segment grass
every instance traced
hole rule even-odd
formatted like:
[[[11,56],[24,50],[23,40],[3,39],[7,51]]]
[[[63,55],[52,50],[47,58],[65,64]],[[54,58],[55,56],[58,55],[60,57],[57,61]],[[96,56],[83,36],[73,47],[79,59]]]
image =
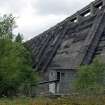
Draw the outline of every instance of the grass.
[[[0,105],[105,105],[105,96],[87,96],[89,97],[85,96],[81,96],[81,97],[79,96],[75,97],[71,96],[73,97],[65,97],[53,99],[45,98],[46,97],[42,97],[32,98],[34,99],[30,98],[18,98],[10,99],[4,98],[0,99]]]
[[[0,99],[0,105],[32,105],[29,103],[32,103],[32,99],[28,98],[17,98],[11,99],[4,98]]]

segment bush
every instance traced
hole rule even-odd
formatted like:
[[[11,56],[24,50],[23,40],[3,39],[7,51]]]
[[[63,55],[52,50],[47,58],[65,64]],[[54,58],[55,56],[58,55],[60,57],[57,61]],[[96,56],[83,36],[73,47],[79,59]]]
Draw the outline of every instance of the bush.
[[[22,41],[21,35],[19,33],[15,40],[14,35],[12,32],[13,29],[15,25],[15,19],[12,15],[6,16],[8,15],[4,15],[4,16],[0,18],[0,96],[12,96],[17,95],[17,94],[20,90],[19,91],[20,87],[27,87],[28,84],[28,88],[25,89],[32,91],[31,90],[33,84],[35,86],[37,81],[37,77],[36,74],[32,68],[32,64],[31,53],[23,46]],[[28,93],[30,93],[29,91]]]
[[[79,92],[83,93],[87,94],[85,93],[92,94],[100,94],[104,93],[105,85],[105,64],[100,61],[97,59],[95,59],[95,60],[92,64],[88,65],[84,65],[79,68],[81,69],[79,69],[77,74],[77,78],[75,82],[75,89]]]

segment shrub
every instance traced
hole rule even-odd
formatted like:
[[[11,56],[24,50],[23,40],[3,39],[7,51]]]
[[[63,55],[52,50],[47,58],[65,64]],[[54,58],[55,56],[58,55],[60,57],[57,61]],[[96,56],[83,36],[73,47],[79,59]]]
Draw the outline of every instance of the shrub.
[[[92,64],[88,65],[82,65],[78,71],[76,80],[75,81],[75,89],[78,91],[82,93],[96,94],[100,94],[104,93],[105,85],[105,64],[100,61],[97,59],[95,59]]]

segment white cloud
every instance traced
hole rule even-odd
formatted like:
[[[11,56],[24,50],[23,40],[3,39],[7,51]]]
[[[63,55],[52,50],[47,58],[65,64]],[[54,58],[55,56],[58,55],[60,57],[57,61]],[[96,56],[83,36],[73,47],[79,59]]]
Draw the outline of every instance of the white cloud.
[[[7,0],[0,0],[0,14],[11,13],[12,13],[17,17],[17,22],[18,28],[14,30],[15,33],[19,32],[23,33],[25,40],[29,39],[38,34],[42,32],[47,29],[56,24],[65,18],[69,16],[81,8],[88,4],[88,3],[93,0]]]
[[[35,16],[35,19],[34,16],[30,15],[32,16],[23,15],[25,16],[23,16],[17,20],[17,24],[20,26],[15,30],[15,33],[18,32],[18,31],[23,33],[25,39],[29,39],[35,36],[36,35],[37,35],[42,32],[54,25],[60,21],[61,21],[65,18],[67,17],[65,15],[59,16],[54,15],[44,16]]]
[[[87,4],[91,1],[93,0],[37,0],[33,6],[33,7],[37,9],[37,13],[41,14],[42,15],[56,14],[57,15],[64,14],[68,15],[73,13]]]

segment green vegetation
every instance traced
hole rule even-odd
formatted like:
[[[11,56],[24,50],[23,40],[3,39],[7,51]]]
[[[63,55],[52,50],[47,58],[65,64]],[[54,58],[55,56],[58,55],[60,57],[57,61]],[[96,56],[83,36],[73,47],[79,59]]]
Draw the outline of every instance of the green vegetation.
[[[30,98],[20,98],[8,99],[4,98],[0,99],[0,105],[105,105],[105,97],[103,96],[102,96],[94,97],[96,96],[92,97],[87,97],[81,96],[83,97],[75,96],[77,97],[73,96],[72,97],[68,97],[56,98],[51,99],[43,97],[35,98],[36,99],[32,98],[34,99]]]
[[[100,61],[97,59],[95,59],[93,63],[89,65],[85,65],[81,66],[79,70],[78,71],[77,78],[75,82],[75,87],[77,91],[85,94],[94,94],[92,95],[99,94],[103,94],[105,89],[105,64]]]
[[[16,42],[22,43],[23,38],[21,34],[19,32],[15,39]]]
[[[85,65],[81,66],[79,70],[78,69],[77,77],[75,81],[75,89],[78,94],[73,95],[75,96],[68,97],[64,97],[55,99],[44,98],[42,97],[33,99],[31,98],[12,98],[15,96],[32,96],[32,93],[34,93],[37,82],[37,78],[38,78],[36,73],[35,70],[32,69],[32,64],[31,53],[24,46],[22,42],[23,39],[22,34],[18,33],[18,35],[14,35],[13,33],[13,29],[16,27],[15,22],[15,18],[11,15],[7,16],[7,15],[2,16],[4,17],[0,17],[0,95],[1,99],[0,100],[0,105],[105,105],[105,96],[103,95],[105,91],[105,64],[97,59],[95,59],[93,63],[89,65]],[[2,97],[11,97],[11,99],[3,98]],[[33,90],[34,88],[34,92]]]
[[[19,35],[15,36],[12,31],[16,27],[15,22],[15,18],[11,15],[7,16],[7,15],[2,16],[4,17],[0,17],[0,97],[5,96],[15,96],[20,94],[23,95],[23,94],[26,95],[30,94],[31,88],[33,84],[36,85],[37,78],[36,74],[32,68],[31,53],[23,46],[22,41],[23,37],[22,39],[21,34],[17,34]]]

